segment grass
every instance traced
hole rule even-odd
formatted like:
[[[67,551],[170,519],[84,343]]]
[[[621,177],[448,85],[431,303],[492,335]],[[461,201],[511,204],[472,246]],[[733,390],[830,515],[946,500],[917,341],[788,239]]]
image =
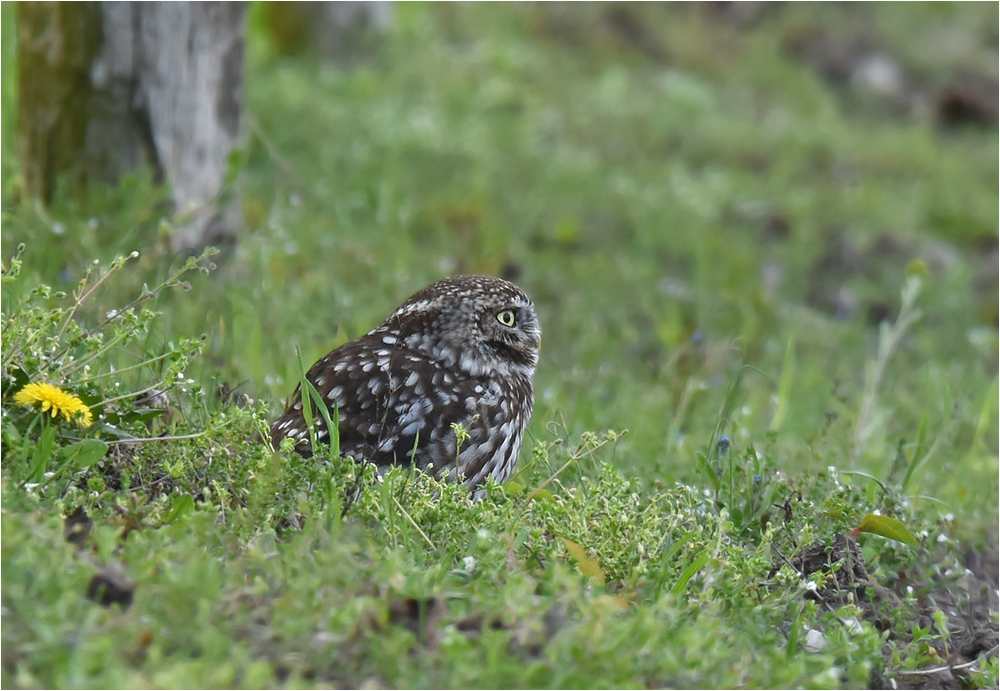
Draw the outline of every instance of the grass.
[[[393,27],[374,55],[350,65],[276,55],[261,7],[250,12],[245,144],[233,161],[245,225],[236,249],[192,262],[167,252],[164,194],[145,172],[42,209],[23,194],[17,163],[12,21],[3,22],[3,686],[856,687],[890,679],[904,687],[960,649],[959,623],[935,628],[927,598],[950,616],[979,606],[962,553],[983,553],[995,563],[998,483],[996,272],[997,128],[947,127],[934,117],[931,98],[909,110],[822,75],[796,47],[861,35],[898,61],[914,94],[934,94],[957,71],[995,63],[997,10],[991,5],[787,6],[739,24],[704,7],[555,7],[399,4]],[[411,292],[453,271],[511,275],[535,299],[545,334],[533,420],[515,479],[478,502],[424,477],[393,472],[381,481],[344,462],[307,464],[255,441],[300,379],[298,349],[305,364],[375,326]],[[877,512],[904,522],[916,544],[859,534],[870,597],[841,591],[837,573],[807,572],[801,560]],[[18,385],[45,375],[103,414],[90,431],[46,420],[11,402]],[[86,597],[93,577],[124,572],[130,605],[102,607]],[[966,683],[996,686],[996,651],[985,646]],[[64,519],[82,506],[90,520],[80,541],[66,541]],[[871,593],[884,586],[900,596],[893,611],[874,616]],[[100,262],[81,292],[72,295],[94,259]],[[997,628],[994,602],[983,626]]]

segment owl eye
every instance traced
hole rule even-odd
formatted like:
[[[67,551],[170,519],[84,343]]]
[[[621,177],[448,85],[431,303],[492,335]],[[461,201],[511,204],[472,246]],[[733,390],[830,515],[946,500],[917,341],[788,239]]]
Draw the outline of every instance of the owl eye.
[[[497,313],[496,318],[501,324],[507,327],[513,327],[516,320],[514,310],[506,309]]]

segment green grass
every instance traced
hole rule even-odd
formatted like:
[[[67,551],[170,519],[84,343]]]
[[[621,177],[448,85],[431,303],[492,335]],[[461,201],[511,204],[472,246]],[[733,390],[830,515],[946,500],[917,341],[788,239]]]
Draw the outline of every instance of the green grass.
[[[374,56],[349,66],[274,55],[261,7],[252,9],[246,84],[246,144],[233,161],[245,223],[237,248],[162,286],[186,261],[165,251],[164,193],[145,172],[42,209],[24,196],[17,169],[12,21],[4,22],[2,255],[5,271],[23,242],[19,273],[3,285],[3,686],[850,687],[941,663],[948,634],[915,634],[922,593],[960,588],[961,551],[995,543],[998,516],[996,262],[997,128],[944,127],[928,105],[902,116],[877,98],[825,80],[790,47],[819,29],[841,37],[863,32],[898,61],[915,91],[934,94],[958,70],[996,64],[996,5],[786,6],[739,28],[702,7],[627,7],[643,39],[627,40],[607,7],[398,5],[395,24]],[[515,481],[477,502],[425,478],[392,473],[382,483],[344,463],[316,465],[268,451],[255,439],[299,380],[298,347],[306,364],[375,326],[413,290],[452,272],[507,273],[535,299],[544,333],[535,411]],[[864,533],[858,538],[871,581],[903,594],[901,607],[879,626],[853,603],[824,607],[790,564],[812,544],[829,544],[875,510],[902,520],[918,540],[911,546]],[[45,425],[11,400],[22,381],[69,371],[63,385],[106,415],[87,433],[59,425],[54,443],[66,448],[83,436],[112,444],[101,461],[63,451],[37,452]],[[68,355],[94,358],[90,375],[37,353],[70,337],[68,296],[96,258],[102,266],[139,250],[71,315],[85,330],[150,287],[152,313],[70,346]],[[136,586],[132,606],[103,608],[85,598],[92,575],[117,562]],[[82,505],[95,523],[85,548],[64,541],[62,517]],[[969,681],[973,686],[996,686],[996,652]],[[168,392],[169,407],[127,394],[152,387]],[[899,318],[907,283],[916,286],[913,321]],[[805,652],[807,630],[823,631],[825,649]],[[236,387],[241,407],[219,391]],[[163,435],[165,442],[118,443]]]

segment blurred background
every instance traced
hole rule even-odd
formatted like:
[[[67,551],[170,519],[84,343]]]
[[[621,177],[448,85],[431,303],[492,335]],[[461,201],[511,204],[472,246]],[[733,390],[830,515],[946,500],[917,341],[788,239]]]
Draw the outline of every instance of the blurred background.
[[[24,242],[22,278],[4,291],[5,302],[42,282],[69,291],[91,261],[139,250],[140,260],[114,289],[123,293],[157,282],[206,244],[221,247],[216,270],[157,303],[164,316],[149,345],[207,333],[209,343],[195,373],[213,406],[230,400],[234,391],[271,402],[274,416],[298,379],[297,346],[307,364],[377,325],[410,293],[450,273],[491,273],[517,281],[537,303],[545,335],[531,435],[535,440],[606,429],[629,430],[610,459],[624,471],[662,483],[695,478],[696,456],[720,430],[792,474],[833,465],[886,474],[898,449],[924,426],[945,443],[920,481],[925,490],[970,506],[995,507],[997,442],[998,6],[994,3],[723,3],[586,3],[232,3],[3,3],[2,246],[4,264]],[[872,435],[858,448],[856,428],[882,325],[895,321],[907,273],[923,277],[922,316],[887,362]]]

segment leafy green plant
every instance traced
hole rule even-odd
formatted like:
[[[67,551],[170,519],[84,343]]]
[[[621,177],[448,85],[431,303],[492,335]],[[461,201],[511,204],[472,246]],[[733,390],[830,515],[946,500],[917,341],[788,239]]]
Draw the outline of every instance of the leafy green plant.
[[[865,388],[854,436],[853,462],[856,463],[870,436],[881,424],[876,408],[879,389],[890,361],[910,329],[922,317],[922,311],[915,306],[923,285],[926,268],[910,270],[901,293],[901,307],[896,320],[891,324],[884,322],[879,325],[878,351],[875,359],[866,366]],[[914,458],[906,473],[905,480],[909,479],[914,469],[929,457],[929,452],[919,458]]]

